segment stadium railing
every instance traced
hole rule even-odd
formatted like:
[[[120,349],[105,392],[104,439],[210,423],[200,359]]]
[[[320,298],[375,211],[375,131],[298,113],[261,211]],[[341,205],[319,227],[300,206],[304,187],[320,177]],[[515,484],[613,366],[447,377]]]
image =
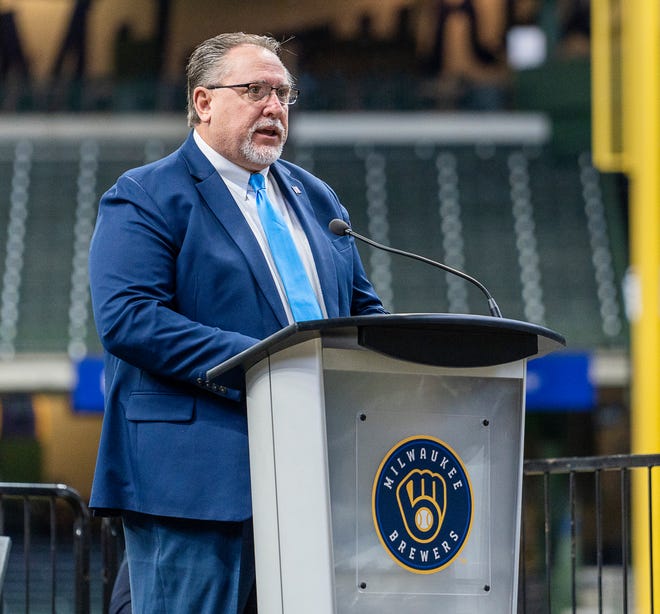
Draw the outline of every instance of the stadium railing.
[[[609,614],[647,611],[635,591],[634,570],[631,564],[633,549],[648,550],[650,586],[651,603],[649,611],[653,611],[653,519],[660,511],[654,508],[653,482],[660,464],[660,454],[526,460],[524,467],[523,504],[518,609],[520,613]],[[0,482],[0,535],[9,537],[13,541],[4,587],[0,583],[0,611],[44,612],[107,613],[113,585],[123,554],[123,536],[119,519],[93,519],[85,502],[76,491],[62,484],[25,484]],[[648,513],[649,540],[634,544],[633,506],[642,506]],[[637,499],[639,492],[630,487],[636,480],[645,486],[646,496]]]

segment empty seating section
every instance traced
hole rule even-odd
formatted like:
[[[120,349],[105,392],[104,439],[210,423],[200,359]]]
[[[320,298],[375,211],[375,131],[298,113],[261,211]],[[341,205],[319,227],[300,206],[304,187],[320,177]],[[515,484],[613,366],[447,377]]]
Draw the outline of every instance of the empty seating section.
[[[79,159],[78,149],[75,145],[46,143],[33,143],[32,160],[29,176],[24,258],[19,295],[19,315],[17,325],[16,352],[33,351],[55,352],[62,349],[62,342],[66,340],[70,292],[71,270],[74,240],[74,227]]]
[[[616,192],[591,166],[588,153],[572,156],[555,154],[549,145],[405,143],[371,145],[307,143],[295,144],[295,132],[285,157],[302,164],[331,184],[350,211],[354,229],[379,241],[459,267],[483,282],[495,297],[505,317],[535,321],[565,333],[570,346],[579,348],[618,347],[627,343],[620,279],[626,266],[625,217]],[[24,140],[0,139],[0,298],[0,354],[41,353],[68,353],[73,357],[101,352],[92,321],[87,286],[86,256],[99,197],[122,171],[171,152],[181,140],[170,135],[162,139],[138,135],[96,136],[92,134],[79,138],[29,137]],[[359,246],[368,272],[390,309],[399,312],[442,311],[488,313],[485,299],[477,289],[424,264]]]
[[[355,231],[463,269],[483,282],[495,297],[505,317],[533,321],[564,332],[571,347],[584,348],[624,346],[626,336],[620,284],[626,256],[623,210],[619,202],[610,202],[615,194],[601,186],[603,179],[591,166],[588,153],[574,156],[557,156],[549,146],[458,146],[318,147],[305,151],[305,158],[313,160],[315,171],[332,184],[350,210]],[[430,311],[453,311],[451,286],[463,284],[466,301],[461,312],[488,313],[484,296],[477,289],[426,265],[393,256],[390,260],[392,300],[388,307],[399,312]],[[385,183],[379,207],[372,207],[374,187],[366,189],[370,160],[384,167]],[[375,257],[371,248],[359,246],[368,270]],[[369,271],[381,294],[388,295],[390,289],[379,286],[380,277]],[[373,220],[374,215],[386,215],[383,220]]]
[[[554,161],[551,167],[538,157],[530,164],[531,186],[534,197],[534,208],[540,255],[540,270],[548,317],[558,318],[554,322],[562,323],[566,334],[574,338],[588,331],[595,336],[601,323],[595,276],[591,254],[591,249],[578,166],[574,159],[569,163]],[[552,233],[542,230],[552,228]]]
[[[459,192],[465,237],[466,262],[465,267],[467,272],[479,278],[496,298],[502,312],[507,318],[528,319],[525,315],[515,230],[515,222],[512,209],[510,179],[509,158],[512,153],[520,150],[507,147],[484,147],[464,147],[456,152],[457,164],[460,173]],[[485,312],[483,295],[472,294],[478,303],[471,302],[473,311]]]

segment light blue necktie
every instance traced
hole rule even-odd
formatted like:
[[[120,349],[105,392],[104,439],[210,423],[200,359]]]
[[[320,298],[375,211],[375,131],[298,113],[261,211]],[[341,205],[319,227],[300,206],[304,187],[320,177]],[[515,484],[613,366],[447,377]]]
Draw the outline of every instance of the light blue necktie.
[[[273,206],[267,195],[264,176],[259,173],[252,173],[249,182],[250,186],[255,190],[257,211],[279,274],[284,286],[288,301],[295,321],[315,320],[323,318],[319,305],[302,261],[291,234],[283,219]]]

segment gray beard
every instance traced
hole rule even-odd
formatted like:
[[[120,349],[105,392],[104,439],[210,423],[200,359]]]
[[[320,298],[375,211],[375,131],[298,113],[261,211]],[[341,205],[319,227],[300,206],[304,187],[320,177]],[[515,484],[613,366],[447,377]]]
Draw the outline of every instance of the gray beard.
[[[245,159],[254,164],[262,166],[269,166],[280,158],[287,138],[287,134],[283,126],[278,119],[273,121],[261,121],[254,125],[252,129],[241,145],[240,150]],[[276,146],[256,146],[252,139],[255,132],[261,127],[273,126],[278,128],[281,132],[282,136],[280,145]]]
[[[243,156],[249,161],[258,165],[269,166],[280,158],[284,146],[284,142],[283,140],[279,146],[256,146],[251,139],[246,139],[242,144],[240,149]]]

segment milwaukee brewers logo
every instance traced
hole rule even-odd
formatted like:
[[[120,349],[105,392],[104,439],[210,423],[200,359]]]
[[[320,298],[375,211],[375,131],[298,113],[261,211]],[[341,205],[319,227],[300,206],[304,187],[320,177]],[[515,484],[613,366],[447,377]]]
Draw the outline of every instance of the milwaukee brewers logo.
[[[372,495],[372,508],[375,527],[380,541],[390,556],[401,566],[414,573],[427,574],[436,572],[448,566],[461,551],[469,535],[472,518],[472,493],[468,474],[460,458],[446,443],[429,436],[415,436],[397,443],[387,454],[381,463],[374,480]]]

